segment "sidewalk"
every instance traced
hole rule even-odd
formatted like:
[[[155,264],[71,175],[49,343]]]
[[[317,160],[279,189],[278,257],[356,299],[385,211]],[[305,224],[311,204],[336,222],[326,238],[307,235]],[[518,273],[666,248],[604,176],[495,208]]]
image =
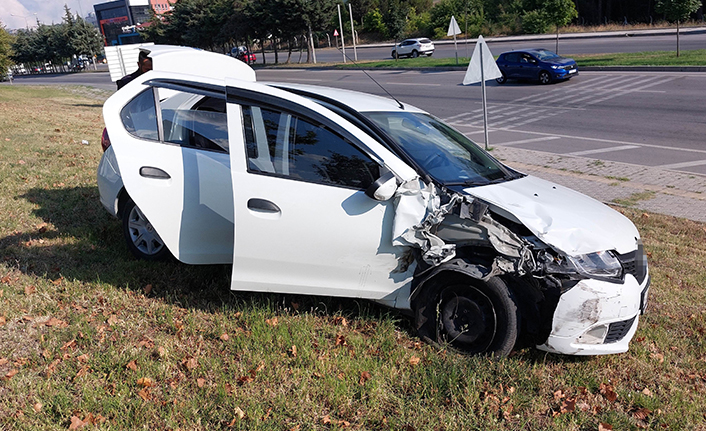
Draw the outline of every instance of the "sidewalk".
[[[599,160],[583,157],[559,155],[510,147],[497,146],[491,151],[495,157],[519,171],[540,177],[581,192],[605,203],[616,204],[652,212],[681,217],[697,221],[706,222],[706,176],[685,173],[631,164]]]

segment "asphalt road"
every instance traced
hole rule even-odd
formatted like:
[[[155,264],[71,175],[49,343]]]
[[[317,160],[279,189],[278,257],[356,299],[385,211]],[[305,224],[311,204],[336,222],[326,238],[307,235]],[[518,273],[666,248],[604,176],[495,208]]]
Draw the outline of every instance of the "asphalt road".
[[[560,40],[559,51],[562,55],[610,53],[625,53],[649,51],[663,51],[676,50],[676,35],[658,35],[656,36],[639,36],[629,37],[625,36]],[[556,49],[554,39],[544,40],[518,41],[513,40],[491,41],[487,43],[494,55],[507,51],[518,49],[543,47],[552,50]],[[357,49],[358,60],[391,59],[392,43],[388,46],[362,47]],[[706,49],[706,33],[693,33],[680,35],[680,48],[684,50]],[[334,48],[317,49],[317,62],[341,62],[343,57],[342,53]],[[455,57],[455,49],[453,43],[436,43],[434,57],[449,58]],[[470,57],[473,51],[474,43],[461,41],[457,44],[459,57]],[[346,54],[351,58],[355,58],[352,46],[346,45]],[[267,52],[268,65],[274,63],[274,54]],[[299,52],[292,54],[291,62],[295,63],[299,62]],[[280,62],[285,62],[287,53],[283,52],[279,58]],[[255,52],[259,62],[261,62],[261,52]],[[303,53],[301,61],[306,62],[306,53]]]
[[[488,82],[487,90],[489,127],[489,145],[494,146],[510,146],[562,155],[578,155],[591,158],[637,164],[706,175],[706,73],[628,72],[582,72],[569,81],[543,86],[527,82],[510,82],[504,85]],[[447,121],[480,144],[484,141],[480,85],[462,87],[463,71],[396,71],[369,71],[385,88],[405,103],[415,105]],[[258,80],[295,82],[336,87],[384,95],[383,91],[360,71],[287,69],[259,69]],[[106,73],[82,73],[69,75],[19,77],[14,84],[72,85],[86,85],[112,90],[116,89]]]

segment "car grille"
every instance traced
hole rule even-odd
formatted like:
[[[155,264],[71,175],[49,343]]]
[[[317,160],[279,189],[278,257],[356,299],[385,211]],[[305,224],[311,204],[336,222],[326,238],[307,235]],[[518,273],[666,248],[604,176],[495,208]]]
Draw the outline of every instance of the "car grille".
[[[619,341],[623,339],[627,334],[631,328],[636,318],[636,316],[628,320],[617,322],[611,323],[610,325],[604,341],[605,344],[614,343]]]
[[[577,65],[570,65],[566,66],[561,67],[565,70],[571,70],[577,67],[575,66]]]
[[[641,285],[647,274],[647,263],[643,245],[640,243],[635,251],[621,255],[617,253],[617,258],[622,264],[625,274],[632,274]]]

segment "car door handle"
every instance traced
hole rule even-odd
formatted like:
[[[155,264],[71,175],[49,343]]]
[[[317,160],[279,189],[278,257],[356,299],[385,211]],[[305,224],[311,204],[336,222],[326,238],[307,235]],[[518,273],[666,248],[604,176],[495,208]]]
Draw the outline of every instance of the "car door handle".
[[[262,199],[256,198],[252,198],[248,200],[247,206],[251,210],[272,213],[280,213],[281,211],[277,205],[270,201]]]
[[[141,176],[146,178],[161,179],[169,179],[171,178],[169,174],[163,170],[158,168],[145,166],[141,167],[139,172]]]

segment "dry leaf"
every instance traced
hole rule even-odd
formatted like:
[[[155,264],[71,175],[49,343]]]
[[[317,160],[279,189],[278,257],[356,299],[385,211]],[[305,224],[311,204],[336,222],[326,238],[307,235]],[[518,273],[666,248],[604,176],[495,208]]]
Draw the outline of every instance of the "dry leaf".
[[[6,325],[6,320],[5,316],[0,316],[0,326],[4,325],[5,323]]]
[[[0,366],[7,364],[10,361],[6,358],[0,358]]]
[[[347,342],[344,336],[340,334],[339,333],[336,337],[335,346],[342,345],[344,346],[347,345]]]
[[[150,395],[149,390],[150,389],[144,388],[138,392],[138,396],[140,396],[144,401],[148,401],[150,399]]]
[[[24,291],[25,295],[30,295],[36,292],[36,287],[33,285],[29,285],[24,287]]]
[[[72,349],[75,348],[77,345],[76,340],[74,339],[71,340],[67,342],[59,349],[62,350]]]
[[[227,333],[223,333],[219,338],[223,341],[228,341],[230,337],[229,336]]]
[[[422,359],[416,356],[412,356],[409,360],[410,365],[411,365],[415,366],[419,364],[421,360]]]
[[[641,408],[639,409],[633,413],[633,416],[638,420],[645,420],[652,412],[652,411],[646,408]]]
[[[192,357],[187,357],[182,361],[182,365],[188,370],[192,370],[198,367],[198,362],[196,358]]]
[[[296,345],[292,345],[292,346],[288,351],[288,355],[291,357],[296,358],[297,356],[297,349]]]
[[[612,385],[608,384],[601,383],[600,388],[600,392],[608,401],[612,402],[616,401],[617,397],[617,394],[614,390]]]
[[[560,402],[566,395],[564,394],[562,390],[558,390],[554,392],[553,396],[556,402]]]
[[[76,359],[80,362],[84,363],[88,361],[89,357],[87,354],[85,354],[78,356]]]
[[[71,425],[69,426],[69,430],[75,430],[83,427],[87,425],[87,423],[83,422],[80,418],[76,416],[72,416],[71,419]]]
[[[372,378],[372,374],[367,371],[363,371],[361,374],[359,381],[360,386],[361,385],[364,385],[365,383],[366,382]]]
[[[348,322],[347,321],[344,317],[339,316],[335,318],[334,317],[333,323],[337,325],[342,325],[340,326],[346,327],[348,326]]]
[[[612,431],[613,429],[612,425],[605,423],[601,422],[598,427],[598,431]]]
[[[276,317],[271,318],[273,319],[266,319],[265,321],[268,325],[273,326],[277,326],[278,324],[278,318]]]
[[[199,388],[203,388],[205,384],[206,380],[202,378],[198,378],[197,381],[197,385]]]
[[[322,419],[322,424],[327,425],[331,424],[331,420],[329,415],[325,415]]]
[[[574,411],[575,409],[576,402],[575,398],[571,397],[573,398],[568,398],[563,402],[561,407],[560,409],[561,413],[569,413]]]
[[[152,284],[148,284],[143,288],[143,292],[146,296],[147,295],[151,292],[153,287]]]
[[[660,353],[651,353],[650,356],[653,359],[657,360],[660,364],[664,362],[664,356]]]
[[[246,375],[239,377],[237,381],[238,385],[242,385],[241,386],[254,380],[252,376],[247,375]]]
[[[132,371],[136,371],[137,369],[137,365],[135,360],[131,361],[126,365],[126,368],[132,370]]]
[[[9,379],[16,375],[18,372],[18,370],[16,369],[12,369],[6,373],[4,377],[7,379]]]
[[[74,378],[74,380],[75,380],[83,376],[88,373],[89,368],[88,366],[84,366],[78,371]]]
[[[642,393],[647,396],[652,396],[652,393],[647,387],[643,389]]]
[[[38,402],[33,405],[33,410],[36,412],[34,413],[38,413],[42,410],[43,404],[41,402]]]
[[[46,323],[45,321],[45,325],[51,327],[57,327],[61,328],[66,327],[69,325],[67,323],[61,320],[54,317],[51,317]]]
[[[142,386],[140,387],[146,388],[154,386],[154,383],[152,379],[147,377],[144,377],[137,380],[137,385]]]
[[[234,410],[234,412],[237,416],[239,419],[243,419],[245,417],[245,413],[241,408],[236,406]]]

